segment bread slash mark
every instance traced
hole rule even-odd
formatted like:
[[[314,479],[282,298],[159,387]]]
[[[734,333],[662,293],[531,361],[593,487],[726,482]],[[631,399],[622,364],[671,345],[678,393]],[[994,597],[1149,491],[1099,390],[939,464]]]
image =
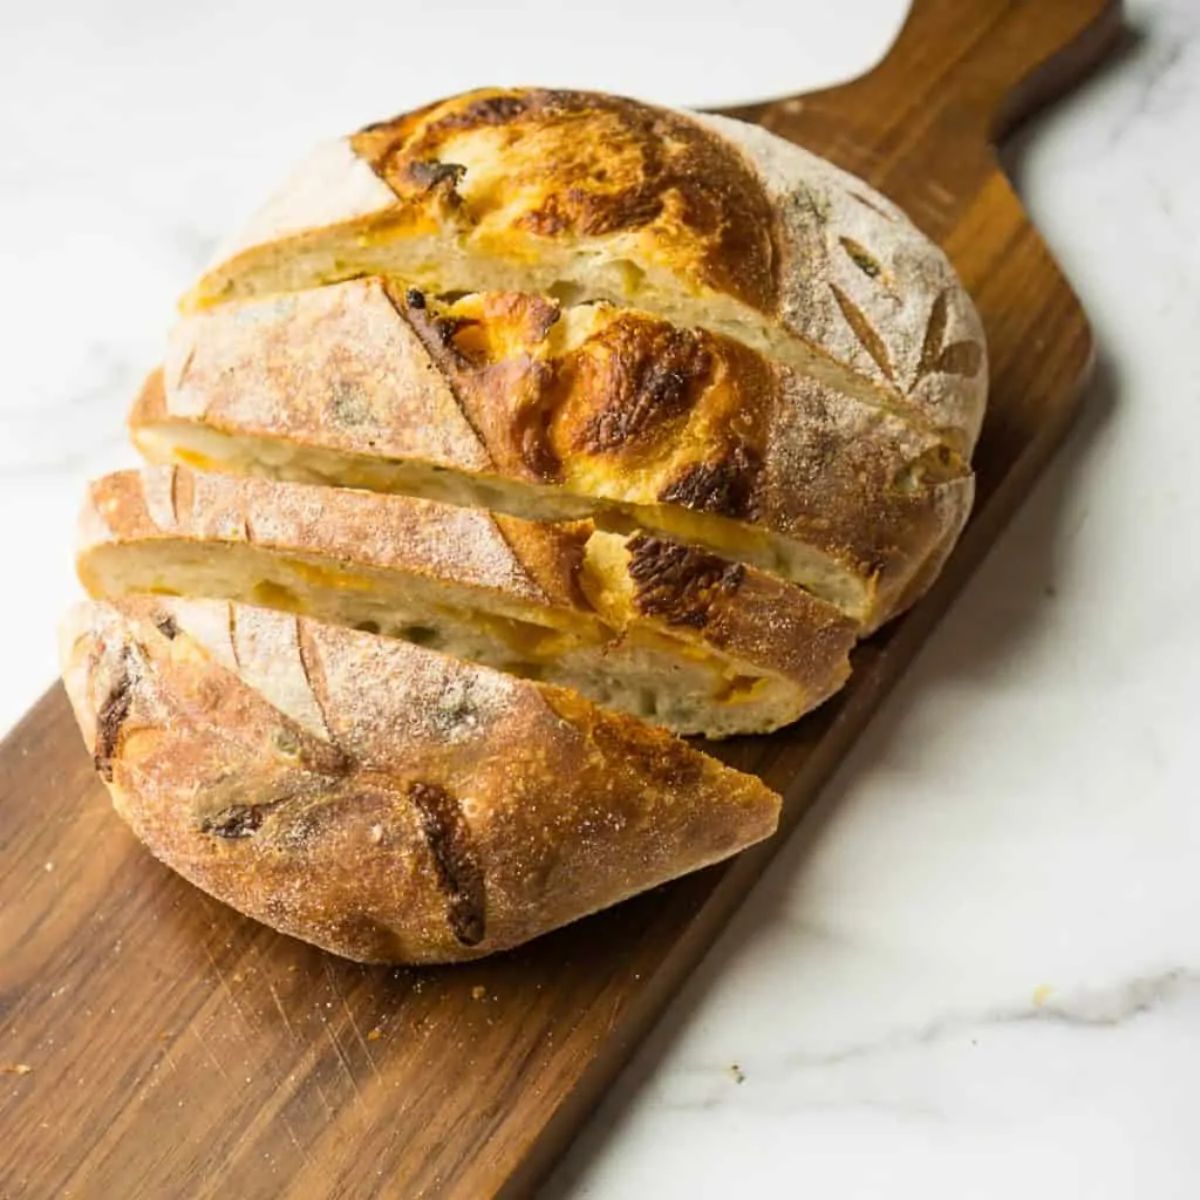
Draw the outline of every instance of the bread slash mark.
[[[128,716],[132,701],[133,680],[131,670],[131,657],[127,648],[123,651],[117,670],[117,675],[97,713],[96,736],[93,758],[95,768],[106,782],[113,782],[113,762],[117,749],[123,725]]]
[[[485,937],[485,889],[482,870],[471,843],[470,833],[458,803],[446,790],[437,785],[416,781],[408,786],[408,797],[417,809],[422,831],[433,860],[439,885],[447,898],[447,920],[458,942],[466,946],[478,945]]]
[[[179,627],[173,616],[168,613],[158,615],[155,619],[154,623],[160,632],[169,640],[174,640],[179,634]]]
[[[884,376],[890,382],[894,382],[894,374],[885,343],[860,308],[851,300],[849,296],[834,284],[829,284],[830,288],[846,321],[859,342]]]
[[[948,324],[948,289],[943,289],[935,299],[932,305],[916,373],[912,385],[914,389],[925,376],[935,373],[941,373],[972,377],[982,368],[984,358],[982,347],[974,341],[966,340],[945,344],[945,337]]]
[[[252,836],[260,827],[264,818],[264,809],[268,806],[242,805],[235,805],[212,817],[206,818],[202,821],[200,828],[202,832],[226,839],[240,839]]]
[[[874,279],[882,275],[883,269],[881,265],[861,244],[846,236],[841,236],[839,241],[843,249],[858,268],[870,278]]]

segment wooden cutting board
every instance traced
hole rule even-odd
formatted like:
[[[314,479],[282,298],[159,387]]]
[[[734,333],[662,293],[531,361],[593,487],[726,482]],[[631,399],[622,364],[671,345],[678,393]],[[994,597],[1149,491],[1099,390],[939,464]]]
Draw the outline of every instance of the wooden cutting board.
[[[61,687],[47,693],[0,749],[0,1198],[316,1197],[517,1195],[533,1187],[781,843],[1015,508],[1069,425],[1092,360],[1092,343],[1083,312],[997,166],[993,143],[1017,120],[1067,87],[1102,56],[1120,31],[1114,0],[919,0],[896,44],[876,70],[846,86],[736,111],[835,160],[890,195],[949,252],[980,308],[988,336],[993,380],[988,418],[977,456],[979,500],[974,518],[939,583],[914,611],[857,651],[855,675],[841,696],[789,731],[722,747],[722,757],[761,776],[787,797],[780,834],[768,844],[494,960],[452,969],[382,969],[351,965],[264,928],[213,901],[149,858],[113,814],[77,735]]]

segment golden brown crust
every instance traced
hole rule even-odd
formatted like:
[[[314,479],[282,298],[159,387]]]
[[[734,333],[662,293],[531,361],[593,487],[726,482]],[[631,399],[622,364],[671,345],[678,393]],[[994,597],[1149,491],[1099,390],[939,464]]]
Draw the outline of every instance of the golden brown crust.
[[[633,236],[648,253],[671,247],[673,264],[688,281],[733,295],[762,312],[776,307],[774,218],[755,173],[735,149],[710,135],[684,115],[602,93],[563,90],[494,88],[472,91],[368,127],[349,139],[353,150],[388,184],[402,205],[434,207],[441,218],[478,222],[503,211],[514,230],[543,238]],[[484,163],[503,167],[475,184]]]
[[[811,708],[838,690],[849,675],[848,653],[858,632],[855,626],[830,605],[822,604],[762,571],[640,532],[624,542],[626,577],[631,588],[631,607],[644,616],[660,619],[674,629],[688,625],[703,633],[705,642],[753,663],[770,662],[805,687]]]
[[[405,643],[295,616],[289,609],[453,648],[456,654],[542,677],[563,654],[574,664],[555,677],[610,703],[717,735],[784,723],[841,686],[853,640],[912,603],[935,577],[968,514],[988,369],[979,318],[944,256],[886,199],[824,161],[757,128],[591,92],[489,88],[446,99],[320,148],[191,292],[162,371],[148,380],[130,422],[146,456],[270,478],[223,479],[175,469],[113,475],[93,485],[82,523],[81,575],[96,592],[179,590],[248,597],[272,608],[144,596],[82,607],[63,637],[63,676],[97,768],[120,811],[155,854],[212,893],[270,924],[356,959],[455,961],[500,950],[768,835],[779,799],[656,729],[596,708],[576,692],[527,682]]]
[[[933,549],[958,533],[970,507],[970,467],[957,453],[884,409],[853,399],[719,335],[676,327],[646,313],[600,305],[562,311],[542,298],[502,293],[467,296],[449,305],[374,279],[364,279],[218,309],[186,319],[170,338],[164,397],[156,380],[134,410],[134,430],[167,419],[196,421],[233,436],[264,437],[366,458],[408,460],[538,488],[555,485],[576,497],[643,509],[637,518],[652,524],[659,505],[740,523],[816,550],[861,594],[856,616],[871,628],[897,612],[897,599]],[[444,424],[431,419],[433,410],[447,414]]]
[[[492,88],[468,92],[374,126],[319,152],[255,220],[235,252],[222,258],[187,300],[193,308],[249,294],[290,289],[386,270],[436,292],[509,288],[549,292],[557,286],[732,333],[843,390],[896,410],[966,455],[977,437],[986,396],[986,351],[979,319],[943,254],[890,202],[863,182],[767,131],[729,119],[672,111],[596,92]],[[419,243],[421,251],[397,256],[397,248]]]
[[[794,703],[773,724],[795,719],[844,683],[857,627],[831,606],[759,570],[677,547],[672,571],[659,571],[651,587],[646,563],[651,545],[661,561],[673,551],[669,542],[596,532],[589,522],[538,523],[405,496],[200,473],[174,466],[113,473],[91,483],[80,519],[78,574],[93,596],[110,594],[113,562],[96,558],[105,548],[160,543],[204,549],[243,544],[299,565],[304,574],[339,588],[338,578],[411,588],[410,580],[425,579],[461,595],[475,596],[481,609],[576,632],[600,645],[643,630],[669,639],[681,655],[693,647],[711,656],[728,656],[730,673],[751,668],[786,681],[795,692]],[[737,714],[721,713],[720,721],[732,721]],[[705,583],[719,574],[720,587]]]
[[[661,882],[729,855],[773,831],[779,799],[755,779],[730,770],[661,731],[597,709],[571,693],[513,679],[401,643],[281,614],[214,603],[141,598],[78,607],[62,631],[63,675],[86,742],[100,762],[116,808],[155,855],[211,894],[274,927],[349,957],[367,961],[439,962],[468,959],[509,947]]]

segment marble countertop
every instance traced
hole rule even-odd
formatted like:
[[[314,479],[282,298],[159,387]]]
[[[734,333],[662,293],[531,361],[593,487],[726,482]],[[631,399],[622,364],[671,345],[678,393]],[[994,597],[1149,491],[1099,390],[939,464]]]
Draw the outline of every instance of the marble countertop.
[[[1074,435],[833,782],[816,817],[790,842],[557,1171],[549,1194],[594,1197],[800,1194],[827,1198],[1188,1197],[1200,1196],[1200,814],[1196,720],[1200,710],[1200,355],[1200,4],[1192,0],[1132,0],[1129,42],[1108,69],[1023,133],[1008,155],[1020,192],[1092,315],[1102,353],[1099,377]],[[604,9],[539,4],[246,2],[226,6],[52,0],[0,9],[0,265],[5,386],[0,392],[0,508],[10,563],[0,601],[6,669],[0,674],[0,728],[13,723],[53,677],[53,619],[75,593],[67,545],[84,478],[132,460],[121,433],[124,408],[143,371],[156,360],[173,300],[223,233],[315,139],[476,82],[571,82],[686,104],[720,103],[793,92],[858,73],[884,50],[902,19],[904,0],[676,3],[611,0]]]

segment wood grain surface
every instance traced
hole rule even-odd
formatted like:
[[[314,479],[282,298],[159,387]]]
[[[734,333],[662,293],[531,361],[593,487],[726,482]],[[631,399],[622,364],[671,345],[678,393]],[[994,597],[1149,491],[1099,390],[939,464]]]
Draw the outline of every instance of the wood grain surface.
[[[853,680],[840,697],[790,731],[725,746],[722,757],[760,774],[787,797],[781,833],[764,846],[501,957],[466,967],[418,971],[355,966],[268,930],[213,901],[149,858],[110,810],[58,687],[48,693],[0,748],[0,1197],[258,1197],[481,1196],[529,1192],[788,833],[994,538],[1067,428],[1092,361],[1092,340],[1081,308],[996,164],[995,138],[1098,61],[1120,28],[1111,0],[919,0],[889,56],[868,75],[843,87],[739,109],[737,113],[826,155],[888,193],[947,249],[975,298],[986,326],[992,365],[991,406],[977,456],[980,494],[975,516],[939,583],[911,613],[858,650]]]

